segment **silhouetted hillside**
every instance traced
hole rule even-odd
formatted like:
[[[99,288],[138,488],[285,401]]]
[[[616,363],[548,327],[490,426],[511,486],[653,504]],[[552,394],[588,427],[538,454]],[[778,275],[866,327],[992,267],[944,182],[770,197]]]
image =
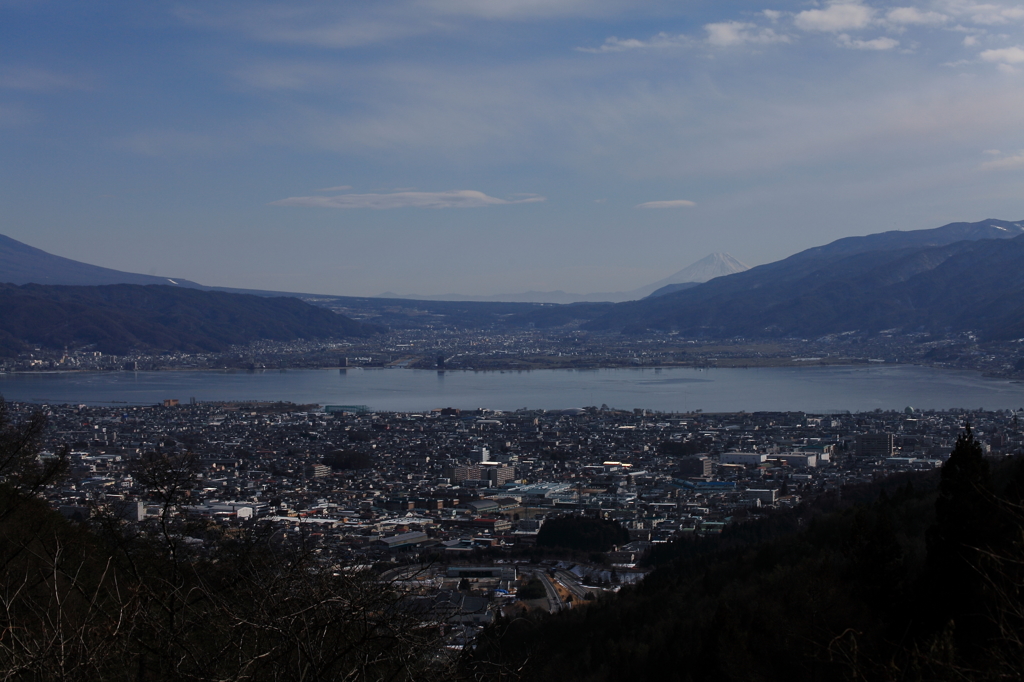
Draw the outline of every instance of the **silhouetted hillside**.
[[[1024,551],[1020,533],[1024,460],[1004,461],[990,476],[979,446],[966,434],[939,475],[917,475],[846,490],[760,521],[735,524],[719,537],[679,540],[658,550],[662,565],[640,584],[587,605],[554,615],[536,614],[500,621],[489,629],[467,661],[467,675],[476,680],[599,682],[625,679],[700,682],[879,680],[908,682],[1018,679],[1023,656],[1024,598],[1020,589]],[[852,496],[874,500],[850,505]]]
[[[379,329],[291,298],[271,298],[162,286],[117,285],[86,287],[0,284],[0,353],[11,354],[31,345],[57,349],[89,346],[104,353],[123,354],[133,350],[157,351],[213,352],[226,350],[232,344],[246,344],[259,339],[286,341],[298,339],[357,337],[368,336]]]
[[[0,282],[18,284],[81,285],[88,286],[125,283],[142,285],[157,284],[195,288],[201,286],[192,281],[131,273],[92,265],[51,254],[0,234]]]
[[[615,545],[629,543],[629,533],[625,528],[613,520],[573,516],[564,516],[547,520],[538,533],[536,544],[541,547],[556,547],[593,552],[604,552],[610,550]]]
[[[692,336],[807,336],[858,330],[869,331],[897,328],[907,331],[977,331],[989,338],[1013,338],[1024,334],[1024,275],[1020,267],[1024,253],[1024,236],[949,243],[938,246],[919,245],[966,233],[974,236],[994,230],[1000,235],[1021,234],[987,221],[970,230],[962,224],[926,231],[875,235],[844,240],[741,273],[716,279],[691,289],[641,301],[616,305],[587,325],[592,329],[674,329]]]
[[[653,298],[692,288],[702,283],[699,282],[685,282],[681,283],[670,284],[660,287],[650,294],[647,298]]]
[[[647,299],[617,304],[605,303],[548,304],[469,301],[432,301],[315,295],[205,287],[192,282],[119,272],[53,256],[0,235],[0,281],[81,284],[126,282],[136,284],[161,283],[212,291],[272,297],[299,297],[309,303],[366,322],[407,329],[440,324],[467,329],[583,327],[594,330],[639,331],[646,329],[675,329],[687,335],[711,337],[813,335],[855,330],[870,331],[893,328],[945,331],[976,330],[992,338],[1023,337],[1024,300],[1014,285],[1024,222],[989,220],[972,223],[954,223],[930,230],[896,231],[841,239],[747,271],[718,277],[703,284],[669,284]],[[0,328],[0,353],[19,347],[17,340]]]
[[[290,539],[259,522],[226,530],[194,519],[182,509],[201,480],[197,457],[190,454],[168,455],[152,453],[132,459],[134,481],[162,506],[161,522],[150,518],[126,525],[119,516],[126,507],[116,501],[99,501],[81,523],[68,521],[45,503],[39,491],[59,480],[69,463],[69,450],[59,449],[44,467],[38,464],[46,418],[39,414],[13,425],[0,399],[0,624],[0,675],[4,680],[82,682],[132,680],[136,682],[329,680],[419,682],[453,680],[444,650],[444,621],[406,601],[394,587],[363,566],[326,564],[303,542]]]

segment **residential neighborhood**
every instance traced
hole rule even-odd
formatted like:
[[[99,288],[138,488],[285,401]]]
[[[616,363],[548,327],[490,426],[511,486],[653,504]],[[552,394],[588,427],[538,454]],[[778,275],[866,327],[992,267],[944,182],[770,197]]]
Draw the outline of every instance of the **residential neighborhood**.
[[[464,640],[499,614],[515,608],[563,609],[645,577],[649,552],[683,538],[713,535],[814,499],[897,474],[940,467],[968,421],[990,457],[1016,452],[1022,443],[1016,412],[914,411],[827,414],[783,413],[662,413],[594,407],[561,410],[469,411],[441,407],[424,413],[372,413],[359,406],[276,403],[187,403],[171,398],[154,406],[112,406],[7,404],[16,419],[41,409],[48,420],[43,460],[68,452],[69,475],[44,493],[53,507],[80,523],[103,514],[140,526],[169,517],[194,519],[187,542],[199,551],[211,537],[257,524],[334,568],[372,567],[454,625],[453,638]],[[544,544],[544,524],[567,515],[613,522],[628,533],[628,540],[600,552],[571,551]],[[151,467],[177,468],[180,494],[173,498],[151,485]],[[521,599],[516,594],[532,579],[545,587],[543,598]]]

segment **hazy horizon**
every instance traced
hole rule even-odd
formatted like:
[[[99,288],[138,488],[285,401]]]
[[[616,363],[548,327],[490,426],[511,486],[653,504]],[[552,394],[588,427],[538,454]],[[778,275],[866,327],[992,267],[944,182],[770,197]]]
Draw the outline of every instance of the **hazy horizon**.
[[[1024,11],[1017,3],[944,0],[921,2],[622,2],[618,0],[399,0],[384,3],[236,2],[77,3],[0,0],[0,139],[4,219],[0,233],[61,256],[120,270],[185,278],[213,286],[373,296],[389,290],[420,295],[628,291],[658,280],[713,252],[726,252],[753,267],[841,237],[898,229],[934,228],[949,222],[1024,218],[1024,141],[1020,136],[1024,94]]]

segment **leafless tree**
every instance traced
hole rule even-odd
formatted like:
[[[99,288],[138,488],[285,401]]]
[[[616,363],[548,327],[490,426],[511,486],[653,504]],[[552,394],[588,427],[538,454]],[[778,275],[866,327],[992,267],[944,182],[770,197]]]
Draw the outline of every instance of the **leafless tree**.
[[[85,526],[66,521],[35,495],[57,471],[39,464],[37,450],[45,419],[34,417],[17,426],[0,420],[0,476],[0,623],[0,680],[58,680],[62,682],[117,680],[152,681],[175,680],[234,682],[345,680],[364,681],[452,679],[452,661],[446,655],[442,627],[431,614],[414,610],[404,592],[371,572],[324,562],[301,543],[286,542],[266,527],[256,525],[196,541],[188,539],[199,525],[180,511],[195,483],[195,462],[191,455],[157,456],[144,460],[134,474],[161,505],[161,513],[149,523],[131,525],[114,514],[101,515]]]

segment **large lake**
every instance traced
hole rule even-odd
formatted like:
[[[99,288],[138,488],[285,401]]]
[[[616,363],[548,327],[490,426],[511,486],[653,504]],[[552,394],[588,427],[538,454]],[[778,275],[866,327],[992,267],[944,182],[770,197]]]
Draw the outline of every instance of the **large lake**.
[[[251,400],[368,406],[373,411],[422,411],[440,407],[510,409],[524,408],[560,409],[604,404],[618,408],[644,408],[662,411],[793,411],[824,412],[914,408],[927,409],[967,408],[1014,409],[1024,407],[1024,384],[983,377],[977,373],[903,365],[871,366],[697,370],[689,368],[641,369],[556,370],[487,372],[387,369],[228,371],[199,371],[0,374],[0,393],[8,400],[48,403],[123,404],[154,404],[168,398],[186,401]]]

